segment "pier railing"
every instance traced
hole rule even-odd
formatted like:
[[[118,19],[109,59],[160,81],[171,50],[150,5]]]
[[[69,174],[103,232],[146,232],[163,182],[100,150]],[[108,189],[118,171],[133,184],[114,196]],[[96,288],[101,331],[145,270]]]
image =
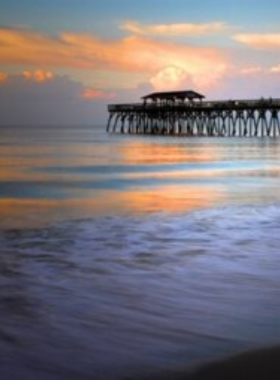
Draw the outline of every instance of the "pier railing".
[[[205,109],[210,109],[214,108],[225,109],[248,108],[257,107],[261,108],[274,107],[280,107],[280,98],[274,99],[242,100],[223,100],[211,101],[180,103],[169,104],[159,103],[152,103],[148,104],[140,103],[116,104],[108,105],[108,112],[129,111],[136,111],[151,110],[167,108],[170,109],[191,109]]]

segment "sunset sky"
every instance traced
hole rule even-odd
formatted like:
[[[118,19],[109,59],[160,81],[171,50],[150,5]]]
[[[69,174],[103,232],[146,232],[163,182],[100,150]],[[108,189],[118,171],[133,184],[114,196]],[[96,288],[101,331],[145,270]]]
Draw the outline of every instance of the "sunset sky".
[[[280,0],[251,0],[243,1],[209,0],[205,1],[191,0],[74,0],[0,0],[0,123],[12,125],[38,124],[42,125],[89,124],[103,124],[106,120],[106,107],[108,103],[136,101],[142,96],[152,91],[178,89],[193,89],[206,95],[208,99],[237,98],[280,97]]]

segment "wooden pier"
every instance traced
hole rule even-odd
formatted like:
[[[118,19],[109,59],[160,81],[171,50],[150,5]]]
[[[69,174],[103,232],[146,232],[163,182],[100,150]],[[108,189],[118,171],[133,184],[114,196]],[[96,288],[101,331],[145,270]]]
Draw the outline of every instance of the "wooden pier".
[[[143,97],[143,103],[127,104],[114,104],[108,106],[109,116],[107,127],[107,132],[113,133],[132,134],[159,135],[186,136],[207,136],[216,137],[220,136],[228,137],[232,136],[241,137],[280,137],[280,99],[271,99],[242,100],[208,101],[204,100],[204,96],[193,91],[178,91],[176,92],[168,92],[154,93]]]

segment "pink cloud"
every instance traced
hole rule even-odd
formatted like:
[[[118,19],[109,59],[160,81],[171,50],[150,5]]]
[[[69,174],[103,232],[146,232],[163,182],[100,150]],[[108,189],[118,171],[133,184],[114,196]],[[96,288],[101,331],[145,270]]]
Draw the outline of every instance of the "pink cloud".
[[[246,67],[245,66],[242,70],[241,68],[241,74],[246,75],[253,75],[259,73],[263,70],[260,66],[250,66]]]
[[[4,72],[0,72],[0,84],[6,82],[8,79],[8,74]]]
[[[233,39],[240,43],[244,44],[252,48],[263,49],[279,49],[280,47],[280,33],[269,33],[265,34],[257,33],[244,33],[242,34],[238,34],[234,36],[233,35]]]
[[[31,71],[24,71],[22,74],[24,78],[28,81],[30,80],[39,83],[44,83],[44,82],[52,80],[54,78],[54,74],[51,71],[37,70],[33,72]]]
[[[81,97],[86,100],[106,99],[113,99],[117,96],[116,93],[112,92],[108,92],[99,90],[96,90],[91,88],[87,88],[82,91]]]

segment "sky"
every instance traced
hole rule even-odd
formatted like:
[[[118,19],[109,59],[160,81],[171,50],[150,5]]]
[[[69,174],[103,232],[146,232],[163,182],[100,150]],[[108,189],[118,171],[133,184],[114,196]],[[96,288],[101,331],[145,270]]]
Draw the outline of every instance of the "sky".
[[[113,103],[136,102],[144,95],[156,91],[191,89],[204,94],[207,99],[237,99],[268,97],[280,97],[280,0],[204,0],[35,0],[0,0],[0,125],[103,125],[107,118],[107,105]]]

